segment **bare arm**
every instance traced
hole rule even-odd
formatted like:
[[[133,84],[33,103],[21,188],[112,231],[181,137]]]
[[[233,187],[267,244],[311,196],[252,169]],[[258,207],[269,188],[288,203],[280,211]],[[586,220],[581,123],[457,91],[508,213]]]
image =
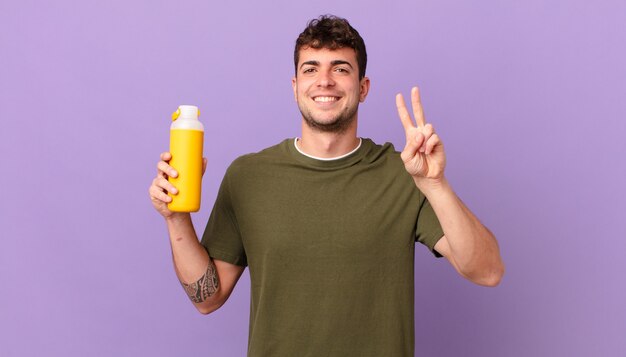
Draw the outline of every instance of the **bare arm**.
[[[190,213],[177,213],[166,220],[169,234],[175,271],[185,291],[198,310],[202,313],[207,314],[221,307],[230,295],[236,283],[243,272],[244,267],[216,260],[210,258],[205,248],[199,243],[191,221]]]
[[[495,286],[499,284],[504,272],[504,266],[499,253],[499,248],[495,237],[463,203],[453,191],[444,177],[441,182],[437,184],[417,182],[418,188],[426,195],[438,218],[445,234],[437,243],[434,248],[449,261],[458,273],[474,283],[486,286]]]
[[[157,176],[153,181],[149,191],[152,203],[156,210],[165,218],[169,235],[175,271],[185,291],[198,310],[204,314],[208,314],[223,305],[230,295],[236,283],[243,272],[244,267],[239,266],[216,260],[210,258],[207,251],[199,242],[189,213],[172,212],[167,208],[167,204],[171,199],[166,192],[178,193],[176,189],[167,179],[168,175],[177,176],[175,170],[167,164],[171,157],[170,153],[162,153],[160,161],[157,165]]]
[[[494,286],[499,283],[504,273],[504,265],[500,256],[498,244],[494,236],[463,203],[453,191],[444,175],[446,160],[443,144],[431,124],[426,124],[417,87],[413,87],[411,95],[413,112],[417,126],[414,124],[407,109],[401,94],[396,95],[397,110],[406,132],[406,146],[401,154],[406,170],[413,178],[416,185],[429,201],[442,226],[445,236],[440,239],[434,248],[449,260],[455,269],[463,276],[475,283],[487,286]]]

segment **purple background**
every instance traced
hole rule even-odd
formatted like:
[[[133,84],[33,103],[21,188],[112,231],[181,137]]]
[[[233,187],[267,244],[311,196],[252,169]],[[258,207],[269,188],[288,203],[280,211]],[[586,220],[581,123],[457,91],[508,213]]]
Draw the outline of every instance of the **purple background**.
[[[327,12],[347,17],[365,38],[369,54],[368,72],[373,89],[360,112],[360,135],[403,147],[403,130],[395,111],[394,94],[417,84],[421,86],[426,114],[445,141],[449,164],[446,172],[456,191],[498,238],[508,271],[498,289],[480,288],[458,277],[444,260],[437,260],[421,247],[416,254],[416,351],[423,356],[620,356],[626,355],[626,208],[624,144],[626,104],[626,4],[622,1],[383,1],[249,2],[65,1],[4,1],[0,3],[0,152],[2,156],[0,214],[0,356],[243,356],[246,352],[249,304],[249,279],[246,271],[227,304],[209,317],[197,314],[175,279],[164,222],[152,208],[147,193],[159,154],[168,148],[169,115],[180,104],[197,104],[202,110],[209,170],[205,177],[202,210],[192,217],[201,235],[223,173],[233,158],[299,134],[299,115],[291,93],[292,49],[296,37],[309,19]]]

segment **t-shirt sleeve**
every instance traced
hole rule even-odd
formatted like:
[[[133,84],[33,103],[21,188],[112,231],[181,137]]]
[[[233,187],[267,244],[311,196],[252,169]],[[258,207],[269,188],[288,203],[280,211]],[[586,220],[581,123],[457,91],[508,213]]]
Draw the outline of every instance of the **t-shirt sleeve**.
[[[428,247],[429,250],[437,257],[443,257],[434,248],[435,245],[444,234],[439,221],[432,207],[426,198],[424,198],[419,210],[418,215],[416,229],[416,240]]]
[[[229,180],[229,172],[227,171],[220,186],[216,200],[201,240],[201,244],[206,248],[211,258],[242,266],[247,266],[247,260],[241,236],[233,208]]]

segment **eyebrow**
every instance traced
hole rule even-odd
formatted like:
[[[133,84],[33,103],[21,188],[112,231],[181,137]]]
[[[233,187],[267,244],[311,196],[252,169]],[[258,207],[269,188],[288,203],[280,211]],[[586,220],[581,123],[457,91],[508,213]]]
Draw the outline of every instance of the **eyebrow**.
[[[350,68],[354,68],[353,67],[348,61],[340,60],[335,60],[331,61],[331,63],[332,66],[340,65],[344,64],[350,66]],[[306,61],[301,64],[300,69],[304,66],[307,65],[319,66],[320,64],[320,62],[315,60],[309,60],[311,61]]]

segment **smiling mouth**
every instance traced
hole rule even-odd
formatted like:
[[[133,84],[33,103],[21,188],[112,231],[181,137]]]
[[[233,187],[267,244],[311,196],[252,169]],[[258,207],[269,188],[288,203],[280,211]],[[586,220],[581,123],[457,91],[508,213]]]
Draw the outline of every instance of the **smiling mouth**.
[[[316,102],[324,102],[322,103],[331,102],[335,102],[340,99],[340,97],[330,96],[317,96],[312,98]]]

